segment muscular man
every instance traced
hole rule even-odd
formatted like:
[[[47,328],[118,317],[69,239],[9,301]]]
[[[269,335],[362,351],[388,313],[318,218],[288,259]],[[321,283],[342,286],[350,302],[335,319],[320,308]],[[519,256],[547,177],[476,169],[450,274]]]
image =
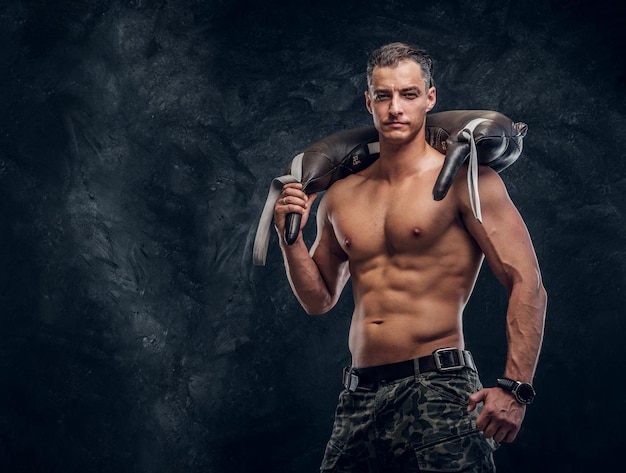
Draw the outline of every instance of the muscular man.
[[[425,142],[425,116],[436,104],[436,90],[432,83],[432,61],[424,51],[396,42],[377,49],[369,59],[365,103],[380,137],[380,158],[364,170],[334,183],[320,203],[317,214],[317,237],[309,252],[300,234],[293,246],[280,241],[289,282],[302,307],[310,314],[327,313],[337,302],[348,278],[352,278],[354,307],[349,336],[352,366],[344,372],[345,391],[341,394],[332,433],[322,465],[322,471],[353,472],[388,471],[494,471],[492,453],[500,442],[514,441],[534,392],[526,383],[515,395],[519,382],[532,383],[542,340],[547,298],[529,233],[496,171],[481,165],[479,178],[482,224],[472,214],[466,177],[467,167],[462,169],[443,201],[433,201],[432,190],[445,157]],[[482,388],[470,353],[465,351],[461,316],[474,286],[483,257],[508,293],[507,328],[508,352],[501,387]],[[301,213],[303,228],[316,195],[307,196],[298,184],[286,184],[274,207],[275,227],[283,235],[287,213]]]

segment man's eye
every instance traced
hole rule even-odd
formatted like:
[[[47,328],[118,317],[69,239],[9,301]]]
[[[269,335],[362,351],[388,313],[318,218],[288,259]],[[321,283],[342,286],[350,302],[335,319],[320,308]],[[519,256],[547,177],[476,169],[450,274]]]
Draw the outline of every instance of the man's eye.
[[[385,94],[378,94],[375,96],[375,100],[378,101],[388,100],[390,96],[391,95]]]
[[[407,93],[403,96],[407,99],[412,100],[417,98],[418,96],[418,94],[414,93]]]

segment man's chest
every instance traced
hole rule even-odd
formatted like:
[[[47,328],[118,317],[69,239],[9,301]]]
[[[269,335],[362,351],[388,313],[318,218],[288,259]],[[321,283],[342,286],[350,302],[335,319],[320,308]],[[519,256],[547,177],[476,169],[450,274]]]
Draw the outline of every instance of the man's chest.
[[[334,203],[331,217],[337,240],[349,256],[372,257],[386,254],[390,255],[407,252],[412,253],[424,253],[437,244],[456,221],[455,211],[446,200],[437,202],[432,197],[431,186],[417,185],[398,189],[388,188],[377,188],[373,186],[361,186],[346,194]]]

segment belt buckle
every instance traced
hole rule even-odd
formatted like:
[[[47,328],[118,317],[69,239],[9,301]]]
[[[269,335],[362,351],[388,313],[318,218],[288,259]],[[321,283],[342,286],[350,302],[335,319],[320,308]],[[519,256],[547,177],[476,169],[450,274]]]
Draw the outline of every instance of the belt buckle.
[[[359,383],[359,379],[358,375],[352,373],[352,367],[348,368],[344,368],[343,377],[343,384],[345,388],[351,392],[356,391]]]
[[[441,372],[456,371],[463,369],[466,365],[462,349],[456,348],[442,348],[434,351],[433,354],[437,371]],[[442,354],[448,352],[456,352],[458,357],[459,363],[458,365],[444,366],[441,359]]]

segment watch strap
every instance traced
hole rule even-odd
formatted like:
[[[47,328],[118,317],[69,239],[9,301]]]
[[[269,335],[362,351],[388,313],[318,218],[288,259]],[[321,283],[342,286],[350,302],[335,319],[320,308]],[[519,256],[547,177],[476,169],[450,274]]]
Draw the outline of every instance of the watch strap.
[[[524,383],[508,378],[499,378],[497,381],[497,386],[512,393],[515,396],[516,400],[522,404],[528,405],[528,404],[532,403],[536,394],[533,386],[529,383]]]
[[[497,378],[497,386],[511,392],[514,392],[514,389],[518,382],[512,379],[508,378]]]

